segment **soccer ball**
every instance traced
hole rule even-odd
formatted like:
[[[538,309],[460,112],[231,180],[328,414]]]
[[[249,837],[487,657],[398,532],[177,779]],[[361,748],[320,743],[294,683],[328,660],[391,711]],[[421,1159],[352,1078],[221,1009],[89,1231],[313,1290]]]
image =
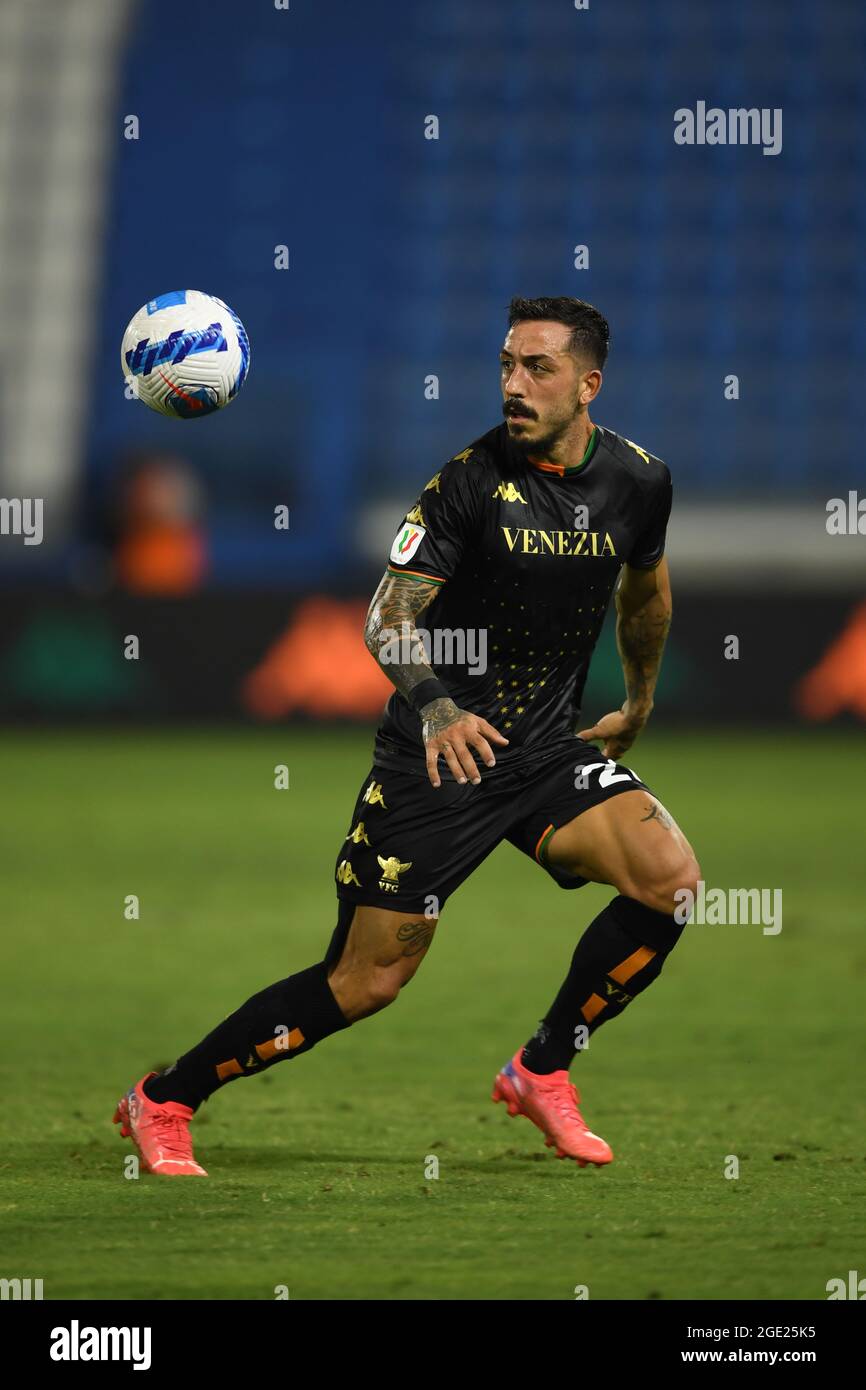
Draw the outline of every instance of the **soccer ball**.
[[[187,290],[165,293],[148,302],[134,315],[124,334],[121,347],[121,363],[124,376],[136,396],[155,411],[181,419],[199,418],[222,408],[236,397],[247,375],[250,358],[249,340],[240,319],[222,300],[198,290]]]

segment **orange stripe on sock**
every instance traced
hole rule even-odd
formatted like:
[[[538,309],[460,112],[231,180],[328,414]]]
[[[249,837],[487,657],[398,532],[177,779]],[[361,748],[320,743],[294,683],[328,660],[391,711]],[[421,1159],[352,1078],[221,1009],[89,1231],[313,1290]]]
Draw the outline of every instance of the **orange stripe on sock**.
[[[236,1059],[230,1059],[216,1067],[217,1076],[220,1081],[224,1081],[233,1076],[242,1074],[243,1069]]]
[[[606,1001],[596,994],[593,993],[581,1009],[585,1022],[589,1024],[606,1005]]]
[[[261,1061],[268,1061],[278,1053],[284,1053],[298,1048],[305,1040],[302,1031],[298,1028],[292,1028],[289,1033],[255,1046],[255,1051]]]
[[[609,977],[618,983],[623,984],[648,963],[657,952],[645,946],[641,946],[615,968],[609,972]]]

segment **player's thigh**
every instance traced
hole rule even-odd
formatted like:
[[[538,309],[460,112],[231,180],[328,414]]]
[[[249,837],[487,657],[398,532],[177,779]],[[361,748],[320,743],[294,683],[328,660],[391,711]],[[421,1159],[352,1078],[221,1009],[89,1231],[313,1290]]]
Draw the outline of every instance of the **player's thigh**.
[[[670,814],[651,792],[636,789],[625,791],[592,807],[557,829],[547,844],[547,860],[550,865],[568,873],[615,886],[621,894],[638,900],[659,911],[671,913],[679,901],[674,895],[685,888],[694,891],[700,870],[691,845]]]

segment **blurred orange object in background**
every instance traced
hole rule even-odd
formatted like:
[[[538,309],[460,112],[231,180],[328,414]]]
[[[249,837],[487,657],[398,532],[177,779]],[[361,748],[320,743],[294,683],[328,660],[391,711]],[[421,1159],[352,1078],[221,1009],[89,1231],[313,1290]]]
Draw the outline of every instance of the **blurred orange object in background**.
[[[258,718],[273,720],[296,710],[322,717],[344,716],[363,718],[377,716],[393,688],[366,648],[362,634],[368,606],[367,600],[343,601],[317,595],[300,603],[286,632],[273,645],[258,666],[246,677],[242,689],[243,708]]]

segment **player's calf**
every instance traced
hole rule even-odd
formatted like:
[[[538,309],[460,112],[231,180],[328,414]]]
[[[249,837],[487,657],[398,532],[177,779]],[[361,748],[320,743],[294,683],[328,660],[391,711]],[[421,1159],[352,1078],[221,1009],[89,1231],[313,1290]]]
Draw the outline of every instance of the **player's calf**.
[[[586,928],[574,951],[570,969],[535,1035],[528,1041],[523,1051],[523,1063],[529,1070],[541,1075],[567,1071],[576,1053],[588,1044],[591,1036],[601,1025],[616,1017],[656,980],[685,927],[670,914],[658,911],[632,897],[616,896]]]
[[[162,1074],[149,1076],[143,1083],[144,1096],[156,1105],[179,1104],[193,1111],[221,1086],[301,1055],[330,1035],[389,1005],[416,971],[430,943],[437,922],[420,914],[402,913],[343,903],[340,918],[325,958],[317,964],[273,984],[254,995]]]
[[[619,893],[589,925],[577,945],[568,974],[538,1030],[522,1051],[524,1066],[541,1075],[567,1070],[576,1053],[602,1024],[617,1016],[658,977],[685,926],[674,917],[678,889],[695,890],[701,871],[688,841],[656,798],[645,792],[627,792],[594,808],[557,831],[550,841],[549,859],[574,874],[616,887]]]

